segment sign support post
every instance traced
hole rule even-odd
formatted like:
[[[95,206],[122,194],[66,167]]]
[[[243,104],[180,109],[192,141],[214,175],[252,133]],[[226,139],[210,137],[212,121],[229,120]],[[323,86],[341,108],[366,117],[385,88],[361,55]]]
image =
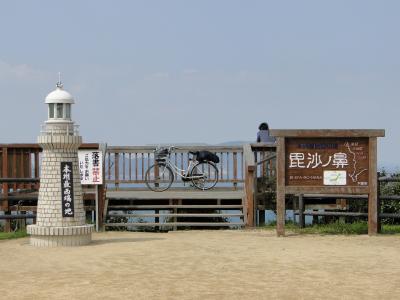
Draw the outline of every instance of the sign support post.
[[[99,196],[99,186],[97,185],[95,185],[95,211],[96,209],[95,216],[95,224],[96,232],[100,231],[99,230],[99,217],[98,219],[99,213],[99,202],[98,204]]]
[[[369,186],[368,209],[368,235],[374,235],[378,233],[378,210],[377,177],[377,163],[376,165],[377,157],[377,137],[369,137],[369,162],[370,166],[369,179]]]
[[[277,236],[285,236],[285,137],[278,137],[277,140],[277,187],[276,202],[277,200]]]

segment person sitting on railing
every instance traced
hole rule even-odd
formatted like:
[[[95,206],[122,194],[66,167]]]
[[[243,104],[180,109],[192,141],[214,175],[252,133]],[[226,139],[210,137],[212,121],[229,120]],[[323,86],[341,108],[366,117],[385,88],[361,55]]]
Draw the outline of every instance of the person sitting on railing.
[[[270,136],[269,131],[269,127],[267,123],[265,122],[264,122],[260,124],[258,128],[259,130],[257,134],[257,142],[266,143],[275,143],[276,141],[275,137]]]

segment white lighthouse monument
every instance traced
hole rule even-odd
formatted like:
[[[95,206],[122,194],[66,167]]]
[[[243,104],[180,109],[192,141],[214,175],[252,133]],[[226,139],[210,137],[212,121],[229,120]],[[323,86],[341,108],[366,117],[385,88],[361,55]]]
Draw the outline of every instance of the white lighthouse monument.
[[[60,80],[54,90],[44,99],[48,107],[48,119],[42,127],[41,133],[38,137],[38,142],[43,149],[40,173],[40,185],[37,210],[36,225],[28,225],[27,232],[31,235],[30,240],[31,245],[42,247],[75,246],[84,245],[91,242],[91,234],[93,230],[93,225],[86,224],[86,219],[83,205],[82,190],[79,171],[78,148],[82,144],[82,139],[71,117],[71,107],[74,103],[74,99],[71,94],[64,90]]]

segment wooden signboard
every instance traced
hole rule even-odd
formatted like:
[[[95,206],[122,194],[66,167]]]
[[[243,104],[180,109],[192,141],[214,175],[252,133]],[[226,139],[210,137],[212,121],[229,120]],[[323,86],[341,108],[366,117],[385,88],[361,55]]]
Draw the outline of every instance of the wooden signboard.
[[[368,231],[370,235],[377,233],[378,216],[377,201],[377,137],[382,137],[386,134],[384,130],[271,130],[271,135],[277,137],[277,232],[278,236],[284,235],[285,213],[285,194],[336,194],[347,195],[363,194],[368,195]]]
[[[285,147],[286,149],[286,171],[286,185],[297,186],[368,186],[369,156],[368,145],[368,138],[287,138]]]

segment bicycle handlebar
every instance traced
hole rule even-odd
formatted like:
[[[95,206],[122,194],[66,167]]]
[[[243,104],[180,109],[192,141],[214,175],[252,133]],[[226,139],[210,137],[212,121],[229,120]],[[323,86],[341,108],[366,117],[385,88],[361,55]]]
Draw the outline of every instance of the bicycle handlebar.
[[[178,150],[183,149],[175,146],[170,146],[168,147],[157,147],[156,146],[155,151],[157,151],[161,149],[168,149],[169,154],[170,153],[174,150]],[[196,155],[197,153],[197,151],[188,151],[189,154]]]

